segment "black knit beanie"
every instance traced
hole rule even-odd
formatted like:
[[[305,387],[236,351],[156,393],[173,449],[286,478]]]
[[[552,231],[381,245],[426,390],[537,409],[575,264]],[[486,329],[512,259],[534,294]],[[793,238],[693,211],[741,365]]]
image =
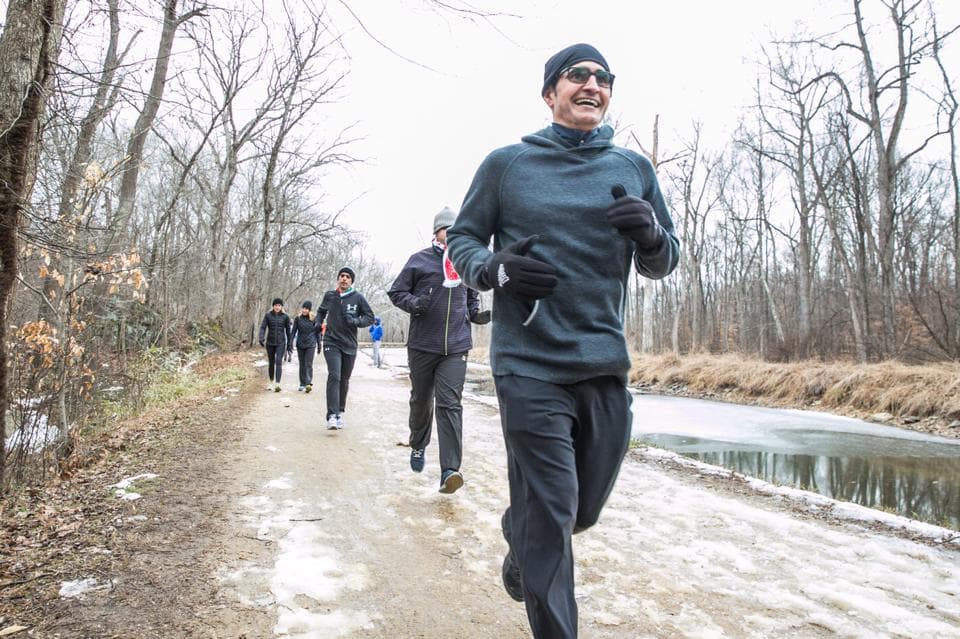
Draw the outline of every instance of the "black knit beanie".
[[[541,97],[555,84],[561,71],[578,62],[591,61],[601,65],[606,71],[610,71],[609,65],[599,51],[591,45],[583,43],[578,43],[567,47],[550,57],[545,64],[544,71],[544,81],[541,91]]]
[[[337,274],[338,279],[341,274],[345,273],[349,275],[351,279],[351,283],[355,282],[355,275],[354,271],[350,268],[345,266],[340,269]]]
[[[309,300],[305,300],[302,305],[302,308],[309,310],[313,309],[312,308],[312,302]]]
[[[282,306],[283,304],[283,300],[280,298],[278,297],[273,299],[272,305],[278,305],[278,304]]]

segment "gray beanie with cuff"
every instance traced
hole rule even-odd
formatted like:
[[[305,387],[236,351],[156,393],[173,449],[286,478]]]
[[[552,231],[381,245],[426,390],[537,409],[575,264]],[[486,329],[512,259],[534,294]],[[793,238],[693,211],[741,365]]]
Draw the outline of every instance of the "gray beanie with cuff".
[[[444,207],[434,218],[433,223],[433,234],[437,233],[441,229],[448,228],[453,225],[457,215],[448,207]]]

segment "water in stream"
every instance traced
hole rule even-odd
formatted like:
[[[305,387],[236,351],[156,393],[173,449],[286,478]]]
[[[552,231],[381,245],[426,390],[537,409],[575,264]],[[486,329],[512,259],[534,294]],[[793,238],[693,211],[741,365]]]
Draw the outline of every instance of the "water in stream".
[[[634,399],[633,436],[642,442],[776,484],[795,487],[960,531],[960,441],[816,412],[761,408],[694,399],[638,394]]]

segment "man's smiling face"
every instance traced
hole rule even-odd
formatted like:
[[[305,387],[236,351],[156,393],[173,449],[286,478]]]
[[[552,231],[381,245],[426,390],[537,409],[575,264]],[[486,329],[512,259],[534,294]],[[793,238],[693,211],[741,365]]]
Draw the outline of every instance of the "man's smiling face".
[[[589,131],[600,125],[607,110],[611,96],[611,89],[598,87],[595,76],[591,76],[585,84],[577,84],[567,79],[566,74],[561,73],[555,85],[544,94],[544,99],[553,114],[553,121],[568,128],[584,131]],[[600,64],[590,61],[576,63],[576,67],[584,67],[594,71],[604,68]]]

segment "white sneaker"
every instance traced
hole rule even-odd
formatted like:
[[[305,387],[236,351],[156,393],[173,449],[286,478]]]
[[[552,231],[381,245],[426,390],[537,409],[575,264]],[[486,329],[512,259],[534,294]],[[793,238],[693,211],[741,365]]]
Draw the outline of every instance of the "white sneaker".
[[[266,390],[269,391],[273,391],[274,389],[274,384],[275,383],[271,382],[267,385]]]
[[[334,430],[338,429],[337,420],[337,415],[331,415],[327,420],[327,430]]]
[[[281,387],[280,383],[276,383],[274,387],[274,392],[279,392],[281,391]]]
[[[344,425],[343,421],[342,414],[338,414],[335,416],[336,424],[336,429],[342,429]]]

